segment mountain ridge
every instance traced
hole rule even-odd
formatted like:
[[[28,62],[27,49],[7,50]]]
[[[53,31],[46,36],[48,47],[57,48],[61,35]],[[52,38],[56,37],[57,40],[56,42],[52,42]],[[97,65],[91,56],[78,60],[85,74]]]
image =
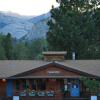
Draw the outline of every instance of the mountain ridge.
[[[11,15],[10,17],[10,13],[6,13],[6,14],[2,12],[0,12],[0,33],[2,33],[6,35],[7,33],[11,33],[13,35],[11,36],[18,39],[22,39],[21,38],[25,39],[26,40],[30,40],[38,38],[43,38],[43,37],[45,38],[47,30],[48,30],[47,21],[50,17],[50,13],[48,13],[37,16],[30,17],[30,18],[26,16],[26,17],[24,16],[18,17],[15,15],[11,14]],[[26,38],[24,38],[23,37],[24,37]]]

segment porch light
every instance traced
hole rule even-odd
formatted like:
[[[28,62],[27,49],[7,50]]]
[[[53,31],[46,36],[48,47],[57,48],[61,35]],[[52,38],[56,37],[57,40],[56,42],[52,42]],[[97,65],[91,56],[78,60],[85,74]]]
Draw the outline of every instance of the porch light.
[[[2,79],[2,82],[6,82],[6,79]]]

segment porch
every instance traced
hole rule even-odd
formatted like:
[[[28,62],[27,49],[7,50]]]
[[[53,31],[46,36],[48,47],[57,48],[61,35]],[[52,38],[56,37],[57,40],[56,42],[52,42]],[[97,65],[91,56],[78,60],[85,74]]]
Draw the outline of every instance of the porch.
[[[68,79],[60,78],[56,78],[58,79],[52,78],[45,78],[41,79],[19,79],[7,80],[2,83],[2,84],[7,85],[6,92],[5,94],[0,96],[0,100],[12,100],[13,96],[19,96],[20,100],[90,100],[89,95],[91,93],[86,92],[86,90],[84,86],[80,80],[76,78],[66,78]],[[75,90],[76,89],[76,93],[78,94],[73,94],[74,91],[75,93]],[[1,90],[1,86],[0,88]],[[98,99],[99,100],[100,98]],[[74,87],[75,89],[74,88],[73,90]]]
[[[66,78],[68,79],[60,78],[56,78],[58,79],[52,78],[44,78],[42,79],[20,79],[6,80],[5,84],[7,84],[6,92],[5,97],[7,96],[8,97],[19,96],[20,98],[20,100],[72,100],[72,99],[76,100],[77,97],[77,100],[79,100],[83,98],[87,100],[88,100],[88,96],[84,87],[82,83],[79,79],[75,78]],[[3,96],[2,94],[1,96]]]

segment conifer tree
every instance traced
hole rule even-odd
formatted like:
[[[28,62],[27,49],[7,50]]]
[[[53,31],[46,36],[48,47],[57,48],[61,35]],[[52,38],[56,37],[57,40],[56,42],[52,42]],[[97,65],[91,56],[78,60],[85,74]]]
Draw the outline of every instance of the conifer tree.
[[[12,38],[10,33],[8,33],[5,38],[4,41],[4,47],[6,56],[8,60],[12,59],[12,53],[13,47],[12,42]]]
[[[60,6],[57,8],[52,7],[51,14],[51,18],[48,22],[49,30],[47,33],[47,40],[49,44],[50,49],[53,50],[67,50],[69,58],[71,58],[71,55],[72,51],[75,51],[77,55],[78,60],[79,59],[84,58],[82,59],[86,58],[87,53],[89,46],[95,42],[95,38],[94,37],[97,33],[95,26],[94,17],[94,13],[96,9],[99,4],[100,1],[96,0],[60,0]]]

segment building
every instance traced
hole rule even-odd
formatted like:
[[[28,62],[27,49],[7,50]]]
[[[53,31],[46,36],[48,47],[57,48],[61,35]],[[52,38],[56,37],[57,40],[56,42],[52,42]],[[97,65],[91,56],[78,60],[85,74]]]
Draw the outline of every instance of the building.
[[[40,60],[1,60],[0,63],[0,97],[5,97],[9,99],[7,100],[13,100],[9,98],[11,98],[14,96],[20,96],[20,100],[44,100],[52,100],[54,97],[54,100],[63,100],[64,97],[70,97],[74,98],[79,97],[83,97],[81,96],[87,97],[88,95],[87,96],[88,93],[84,85],[81,81],[80,78],[83,76],[89,77],[92,79],[99,79],[100,77],[100,60],[65,60],[64,57],[66,53],[67,52],[44,52],[44,60],[38,61]]]

